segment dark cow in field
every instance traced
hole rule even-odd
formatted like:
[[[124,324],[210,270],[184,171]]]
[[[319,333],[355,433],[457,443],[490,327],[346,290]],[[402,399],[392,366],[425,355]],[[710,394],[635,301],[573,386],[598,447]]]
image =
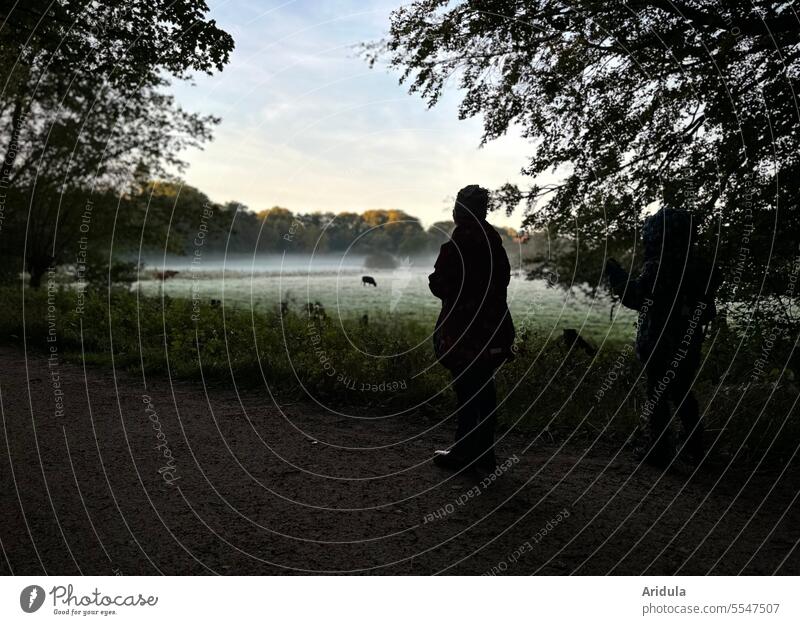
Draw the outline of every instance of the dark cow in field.
[[[370,276],[362,276],[362,286],[368,285],[370,284],[376,287],[377,287],[377,284],[374,278]]]
[[[174,270],[165,270],[163,271],[155,271],[153,276],[157,279],[162,280],[167,280],[173,278],[181,272]]]

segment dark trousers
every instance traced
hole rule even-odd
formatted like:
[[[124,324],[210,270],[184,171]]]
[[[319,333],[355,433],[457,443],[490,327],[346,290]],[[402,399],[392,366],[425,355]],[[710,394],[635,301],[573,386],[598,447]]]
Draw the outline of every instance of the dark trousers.
[[[646,366],[647,384],[647,401],[651,402],[648,427],[650,446],[667,452],[672,446],[672,439],[668,430],[671,418],[671,403],[677,407],[677,413],[682,423],[690,449],[701,452],[702,444],[702,431],[699,421],[699,406],[691,388],[697,369],[697,364],[691,360],[681,363],[679,367],[673,368],[665,358],[655,358]]]
[[[494,451],[494,439],[497,416],[497,403],[494,379],[494,367],[483,363],[474,363],[461,372],[454,372],[454,388],[457,398],[457,427],[453,452],[470,460],[479,458],[483,461],[491,463],[495,460]]]

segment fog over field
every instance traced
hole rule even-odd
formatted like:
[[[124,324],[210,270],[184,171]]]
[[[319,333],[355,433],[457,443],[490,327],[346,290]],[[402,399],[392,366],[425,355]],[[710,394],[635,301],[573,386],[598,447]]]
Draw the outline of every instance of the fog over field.
[[[395,269],[366,268],[364,255],[233,255],[203,259],[193,264],[191,256],[148,257],[139,282],[133,285],[145,295],[165,294],[172,297],[194,297],[203,300],[219,299],[228,307],[252,307],[257,310],[274,309],[284,302],[297,311],[319,301],[330,317],[354,318],[366,314],[373,319],[417,319],[434,322],[442,305],[428,290],[427,277],[433,270],[434,256],[402,258]],[[542,280],[527,280],[521,268],[513,268],[508,293],[509,306],[516,323],[547,331],[570,327],[601,341],[606,332],[615,337],[632,336],[635,314],[616,305],[611,316],[612,300],[600,289],[593,297],[577,289],[565,290]],[[155,278],[155,272],[166,271],[180,272],[165,281]],[[365,275],[373,276],[378,286],[364,285],[361,279]]]

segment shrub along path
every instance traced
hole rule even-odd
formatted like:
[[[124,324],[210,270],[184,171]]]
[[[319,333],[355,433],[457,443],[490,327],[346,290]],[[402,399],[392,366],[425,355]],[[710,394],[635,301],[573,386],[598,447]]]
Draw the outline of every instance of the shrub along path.
[[[638,465],[609,441],[577,440],[557,441],[528,432],[505,432],[499,446],[500,456],[512,458],[498,479],[481,482],[472,477],[447,475],[430,465],[431,451],[448,443],[453,425],[419,413],[379,419],[357,418],[329,411],[310,400],[276,406],[265,389],[260,392],[172,383],[166,377],[144,380],[127,374],[47,360],[46,356],[0,347],[2,414],[0,469],[0,571],[4,574],[260,574],[340,572],[387,574],[467,573],[530,574],[800,573],[798,469],[737,467],[726,472],[721,460],[699,477],[675,470],[665,475]]]

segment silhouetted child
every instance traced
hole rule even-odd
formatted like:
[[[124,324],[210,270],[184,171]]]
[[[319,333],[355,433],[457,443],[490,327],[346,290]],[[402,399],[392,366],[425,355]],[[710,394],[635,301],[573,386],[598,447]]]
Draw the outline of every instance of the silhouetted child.
[[[644,264],[640,276],[634,280],[614,259],[609,259],[606,270],[611,288],[621,299],[622,304],[639,312],[636,346],[637,356],[644,367],[647,379],[647,398],[642,411],[644,438],[636,454],[644,461],[659,467],[667,466],[675,456],[675,448],[670,429],[670,401],[675,405],[683,426],[686,451],[692,460],[699,463],[704,456],[703,427],[700,422],[697,402],[691,389],[699,366],[705,325],[716,315],[714,296],[718,283],[718,277],[712,266],[699,256],[696,244],[696,234],[691,213],[669,208],[664,208],[645,220],[642,232],[644,247]]]

